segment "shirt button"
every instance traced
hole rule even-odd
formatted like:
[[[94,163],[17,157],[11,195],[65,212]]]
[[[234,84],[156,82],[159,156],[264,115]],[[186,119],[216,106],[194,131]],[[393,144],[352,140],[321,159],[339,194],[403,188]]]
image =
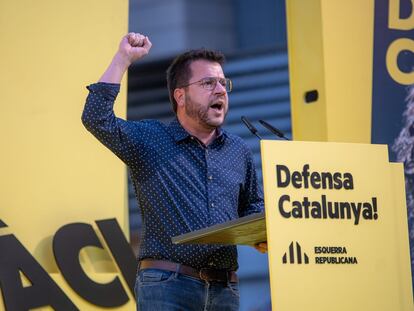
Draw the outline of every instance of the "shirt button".
[[[194,137],[192,136],[189,138],[192,140],[194,140]]]
[[[208,175],[208,179],[211,180],[214,178],[210,175],[209,177]]]
[[[213,265],[213,262],[209,262],[208,265],[211,266]]]
[[[214,207],[215,206],[214,203],[211,203],[211,207]]]

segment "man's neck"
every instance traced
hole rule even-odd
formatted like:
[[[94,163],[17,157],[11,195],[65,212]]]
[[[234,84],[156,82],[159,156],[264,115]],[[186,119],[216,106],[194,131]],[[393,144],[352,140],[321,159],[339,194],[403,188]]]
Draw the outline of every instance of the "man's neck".
[[[181,120],[178,116],[178,119],[181,125],[186,131],[199,140],[206,146],[210,144],[217,136],[217,128],[206,128],[197,123],[188,121],[189,120]]]

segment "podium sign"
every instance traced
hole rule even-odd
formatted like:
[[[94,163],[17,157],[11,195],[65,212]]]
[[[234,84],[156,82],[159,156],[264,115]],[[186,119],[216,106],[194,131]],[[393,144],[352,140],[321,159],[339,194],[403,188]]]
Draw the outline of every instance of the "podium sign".
[[[413,310],[411,287],[407,221],[404,188],[404,178],[401,164],[389,163],[387,146],[361,144],[302,142],[261,141],[264,186],[272,304],[272,310],[283,311],[316,310],[320,311],[361,310],[368,311]]]

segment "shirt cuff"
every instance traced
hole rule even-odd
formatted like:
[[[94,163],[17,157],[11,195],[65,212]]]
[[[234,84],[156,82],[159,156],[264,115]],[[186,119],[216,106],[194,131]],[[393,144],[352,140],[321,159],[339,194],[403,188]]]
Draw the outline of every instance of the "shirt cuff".
[[[86,88],[92,93],[99,93],[103,95],[107,95],[114,98],[116,97],[120,90],[120,84],[113,83],[99,82],[87,86]]]

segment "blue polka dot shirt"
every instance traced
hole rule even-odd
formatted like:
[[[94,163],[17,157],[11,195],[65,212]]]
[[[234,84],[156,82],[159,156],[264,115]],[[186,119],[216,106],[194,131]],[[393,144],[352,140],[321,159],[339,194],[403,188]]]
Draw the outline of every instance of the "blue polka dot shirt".
[[[128,121],[115,117],[113,110],[113,105],[120,88],[119,84],[98,83],[88,86],[89,92],[82,117],[83,124],[93,135],[128,165],[142,216],[143,226],[139,256],[139,260],[147,258],[166,260],[191,266],[198,269],[210,268],[238,270],[236,246],[212,245],[173,245],[170,238],[175,236],[258,212],[263,211],[263,194],[258,184],[250,150],[242,139],[223,130],[219,130],[219,134],[213,142],[206,147],[196,138],[192,136],[182,127],[176,118],[168,126],[156,120]]]

